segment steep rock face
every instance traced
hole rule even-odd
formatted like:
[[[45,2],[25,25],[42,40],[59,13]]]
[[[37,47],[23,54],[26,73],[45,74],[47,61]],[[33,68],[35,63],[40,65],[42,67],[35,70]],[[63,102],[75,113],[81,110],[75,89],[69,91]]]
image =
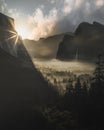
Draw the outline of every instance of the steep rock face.
[[[14,30],[15,32],[14,23],[14,19],[5,15],[1,13],[0,14],[0,25],[3,29],[7,29]]]
[[[74,36],[70,36],[70,35],[65,36],[62,42],[60,43],[58,51],[57,56],[58,59],[67,60],[74,60],[76,56],[76,53],[78,53],[79,60],[91,61],[95,61],[96,58],[99,53],[103,53],[104,51],[104,26],[99,23],[95,22],[93,24],[89,24],[89,23],[84,22],[80,24],[76,30],[74,34]]]
[[[8,17],[2,14],[2,17],[0,17],[0,21],[2,21],[2,26],[0,25],[1,30],[0,33],[0,129],[4,130],[9,129],[16,129],[20,130],[27,129],[31,129],[35,128],[34,122],[33,119],[33,113],[34,113],[33,109],[35,105],[46,104],[51,104],[51,102],[55,95],[54,94],[55,91],[52,89],[44,79],[41,74],[41,73],[36,70],[34,65],[33,65],[31,60],[27,52],[22,44],[22,39],[18,39],[18,49],[15,53],[14,48],[14,42],[11,38],[9,42],[4,40],[6,39],[4,38],[10,36],[9,31],[6,30],[8,29],[13,31],[15,30],[10,21],[10,24],[9,21]],[[30,65],[31,63],[31,67],[24,67],[23,65],[25,59],[25,63],[29,62]],[[10,45],[11,48],[9,48],[9,43]],[[5,41],[6,42],[3,42],[1,41]],[[19,55],[14,56],[17,54]],[[2,42],[2,46],[1,45]]]
[[[18,35],[16,31],[15,32],[14,23],[14,19],[11,18],[1,13],[0,14],[0,47],[9,53],[15,56],[17,56],[16,45],[15,44],[17,41],[17,37]]]
[[[0,129],[4,130],[9,129],[16,129],[18,130],[35,128],[33,117],[36,118],[34,114],[34,117],[33,116],[34,110],[35,105],[50,104],[52,103],[55,96],[54,92],[55,92],[47,83],[43,78],[41,74],[34,68],[25,68],[21,66],[21,62],[18,59],[4,51],[4,50],[0,48]]]
[[[0,47],[7,52],[13,56],[16,57],[23,62],[24,66],[32,67],[31,61],[27,51],[24,46],[23,44],[23,40],[22,39],[18,34],[15,29],[14,19],[7,16],[1,13],[0,14]]]
[[[59,44],[59,47],[56,58],[61,60],[72,59],[73,58],[75,54],[73,55],[73,51],[75,53],[75,47],[74,46],[70,44],[70,45],[69,47],[69,43],[73,38],[73,36],[69,35],[65,35],[62,42]],[[70,48],[71,48],[71,49],[70,50]]]
[[[37,58],[49,59],[57,57],[56,56],[56,55],[58,48],[59,43],[61,42],[64,36],[64,34],[58,34],[60,35],[56,35],[46,38],[42,38],[38,41],[28,40],[29,39],[24,40],[24,44],[27,49],[32,57]]]

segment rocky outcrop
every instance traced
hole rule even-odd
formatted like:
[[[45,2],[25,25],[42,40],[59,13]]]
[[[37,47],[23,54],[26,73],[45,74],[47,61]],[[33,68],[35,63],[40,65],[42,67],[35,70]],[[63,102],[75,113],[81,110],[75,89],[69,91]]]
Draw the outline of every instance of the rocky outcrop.
[[[1,21],[0,28],[1,28],[0,33],[0,129],[4,130],[9,129],[15,129],[19,130],[28,129],[33,129],[35,128],[34,121],[33,113],[34,113],[33,109],[35,105],[50,104],[52,103],[55,95],[54,94],[55,91],[52,89],[44,79],[40,72],[36,70],[36,69],[31,60],[26,50],[22,44],[22,39],[18,38],[17,49],[16,51],[14,46],[15,44],[14,39],[11,39],[6,41],[6,38],[10,37],[11,33],[10,31],[14,31],[16,33],[15,29],[14,28],[14,20],[2,14],[0,14],[0,23]],[[23,67],[24,59],[25,60],[26,65],[29,61],[30,67]]]
[[[20,38],[19,38],[17,33],[15,29],[14,23],[14,19],[11,18],[1,13],[0,14],[0,47],[12,55],[17,57],[17,53],[16,46],[17,44],[15,43],[19,42]]]
[[[19,36],[15,29],[15,26],[14,19],[5,15],[1,13],[0,14],[0,47],[7,52],[13,56],[17,58],[22,61],[23,65],[29,67],[29,66],[32,67],[32,64],[29,56],[27,51],[24,46],[22,38]]]
[[[94,23],[92,24],[86,22],[84,22],[80,24],[76,30],[74,34],[74,36],[66,35],[65,36],[62,42],[60,43],[59,48],[57,54],[57,59],[66,60],[75,60],[76,56],[77,54],[79,59],[79,60],[90,61],[95,61],[97,57],[98,54],[100,53],[104,53],[104,26],[101,24],[96,22],[92,22]]]

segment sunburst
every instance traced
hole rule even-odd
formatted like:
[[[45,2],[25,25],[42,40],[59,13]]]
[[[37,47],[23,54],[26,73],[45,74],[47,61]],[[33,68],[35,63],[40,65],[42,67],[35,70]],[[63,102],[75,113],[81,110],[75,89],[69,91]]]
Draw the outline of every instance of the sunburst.
[[[8,38],[4,40],[7,41],[8,41],[12,39],[14,40],[14,45],[15,47],[18,41],[18,37],[19,39],[18,33],[16,31],[8,30],[3,30],[7,32],[11,35],[10,38],[8,34]]]

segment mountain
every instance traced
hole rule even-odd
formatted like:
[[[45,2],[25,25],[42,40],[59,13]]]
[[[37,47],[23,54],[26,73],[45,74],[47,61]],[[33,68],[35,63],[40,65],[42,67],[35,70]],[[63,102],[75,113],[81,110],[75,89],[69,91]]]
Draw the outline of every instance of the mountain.
[[[0,127],[2,130],[11,129],[19,130],[35,128],[33,116],[34,110],[34,106],[42,104],[44,105],[45,104],[49,105],[52,103],[56,93],[54,89],[47,83],[41,74],[35,67],[32,62],[30,57],[23,44],[22,38],[18,37],[16,48],[15,46],[14,48],[15,43],[14,39],[6,40],[6,39],[10,34],[10,32],[15,32],[16,34],[14,27],[14,23],[13,19],[8,17],[8,16],[1,14],[0,15]],[[28,65],[28,61],[30,66],[25,66],[24,63]]]
[[[6,51],[15,56],[17,55],[15,47],[15,41],[18,34],[17,33],[15,30],[14,25],[14,19],[11,18],[1,13],[0,14],[0,47],[4,49]]]
[[[49,59],[57,57],[56,56],[56,55],[58,48],[59,43],[61,42],[64,36],[64,34],[61,34],[57,35],[51,36],[47,38],[42,38],[38,41],[36,41],[25,39],[24,41],[24,45],[27,49],[32,57],[37,58]]]
[[[13,56],[17,58],[23,62],[25,66],[30,66],[31,68],[31,62],[28,54],[23,44],[23,40],[22,39],[18,34],[15,29],[14,19],[5,15],[1,13],[0,14],[0,47],[7,52]]]
[[[59,48],[57,54],[57,59],[66,60],[73,60],[77,57],[79,60],[90,61],[95,61],[97,57],[97,56],[99,53],[103,53],[104,51],[104,25],[101,24],[97,22],[93,22],[93,24],[87,23],[88,22],[84,22],[80,24],[76,30],[73,36],[69,35],[65,35],[63,41],[60,43]]]
[[[34,109],[33,109],[36,105],[45,104],[50,104],[52,103],[56,93],[47,83],[43,78],[41,74],[34,68],[27,68],[23,67],[21,61],[20,61],[6,52],[0,48],[0,128],[4,130],[11,128],[12,129],[16,129],[21,130],[28,127],[27,126],[28,124],[30,129],[31,129],[30,124],[33,125],[33,117]]]

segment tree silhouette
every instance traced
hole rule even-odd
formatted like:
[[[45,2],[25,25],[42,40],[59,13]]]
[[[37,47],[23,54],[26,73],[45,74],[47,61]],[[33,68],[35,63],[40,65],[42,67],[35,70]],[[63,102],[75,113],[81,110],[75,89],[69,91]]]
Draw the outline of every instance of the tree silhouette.
[[[93,77],[91,85],[91,89],[90,90],[93,96],[94,94],[97,98],[98,95],[99,97],[103,95],[104,95],[104,62],[103,57],[100,53],[100,55],[98,55],[98,62],[95,64],[97,65],[94,74],[93,72]]]
[[[95,64],[97,65],[95,71],[94,71],[92,80],[91,87],[89,91],[89,95],[90,95],[89,100],[90,106],[89,104],[90,108],[89,115],[90,115],[90,119],[91,123],[93,123],[93,125],[95,125],[97,129],[104,128],[102,118],[104,118],[104,62],[103,55],[100,54],[98,57],[98,62]],[[93,121],[93,122],[91,121],[92,119]]]
[[[100,54],[98,57],[98,61],[97,64],[96,62],[97,66],[94,73],[94,78],[93,78],[96,84],[97,83],[99,86],[102,85],[103,82],[104,84],[104,65],[103,56]]]
[[[66,93],[70,95],[71,94],[73,93],[73,82],[70,78],[69,81],[67,82],[69,82],[67,86],[66,87]]]
[[[88,83],[84,82],[82,87],[82,91],[83,97],[87,97],[88,95],[88,91],[87,84]]]
[[[82,88],[80,78],[78,76],[77,81],[75,85],[74,93],[77,97],[78,96],[81,94],[81,86]]]

